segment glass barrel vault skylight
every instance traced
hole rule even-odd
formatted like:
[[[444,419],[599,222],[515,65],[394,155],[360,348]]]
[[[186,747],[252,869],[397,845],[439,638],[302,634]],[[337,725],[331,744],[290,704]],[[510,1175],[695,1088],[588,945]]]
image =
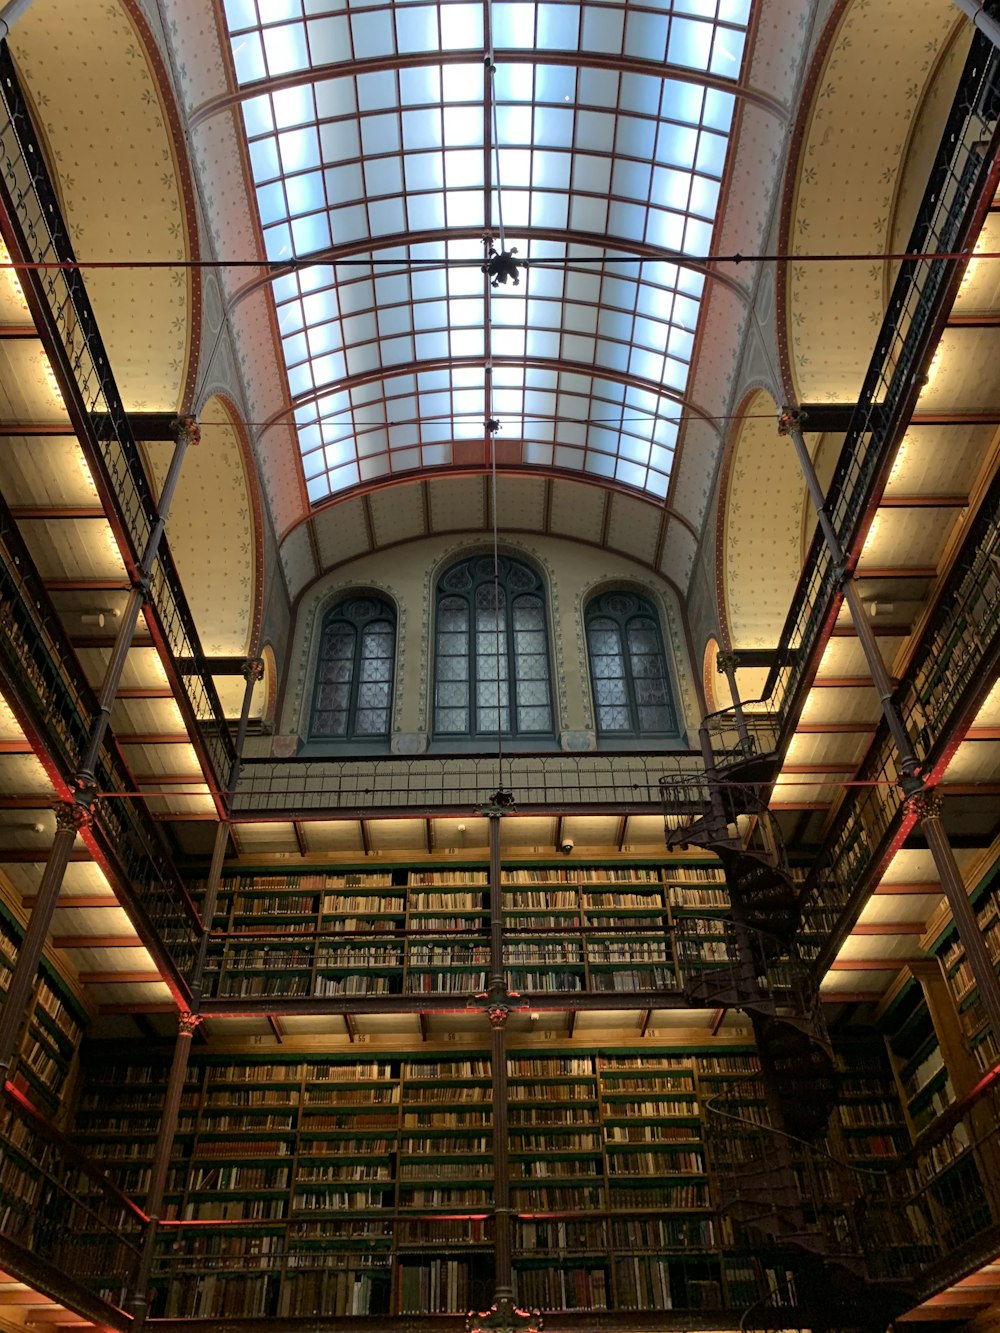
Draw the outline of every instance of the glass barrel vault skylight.
[[[267,256],[273,262],[317,256],[317,262],[274,280],[273,289],[309,498],[315,504],[351,487],[409,471],[485,460],[484,418],[497,417],[506,460],[581,471],[663,497],[667,490],[703,286],[702,274],[672,260],[708,254],[735,103],[725,84],[740,72],[750,0],[671,0],[601,4],[550,0],[443,1],[436,5],[398,0],[224,0]],[[483,234],[501,225],[525,266],[519,287],[484,292]],[[495,74],[485,70],[485,54],[492,46]]]

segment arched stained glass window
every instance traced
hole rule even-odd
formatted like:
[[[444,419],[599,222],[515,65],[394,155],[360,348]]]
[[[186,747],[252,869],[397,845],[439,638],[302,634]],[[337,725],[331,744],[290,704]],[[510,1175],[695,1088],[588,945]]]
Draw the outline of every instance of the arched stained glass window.
[[[501,734],[519,737],[546,737],[554,734],[544,593],[540,578],[526,564],[501,556],[498,580],[494,577],[493,557],[482,556],[453,565],[439,580],[437,594],[435,657],[434,729],[436,736],[485,736]]]
[[[374,596],[355,596],[332,607],[324,619],[313,699],[311,737],[350,740],[385,739],[389,736],[395,647],[395,613],[388,601]]]
[[[668,735],[677,734],[677,723],[656,611],[646,599],[630,592],[611,592],[594,599],[587,607],[586,622],[588,651],[598,734],[611,736]]]

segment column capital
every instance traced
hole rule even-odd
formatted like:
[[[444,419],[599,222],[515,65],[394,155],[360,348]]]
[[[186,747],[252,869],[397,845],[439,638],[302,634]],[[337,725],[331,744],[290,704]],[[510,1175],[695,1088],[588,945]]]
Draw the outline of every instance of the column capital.
[[[924,789],[916,791],[904,798],[904,807],[907,813],[915,815],[919,823],[931,818],[940,818],[943,808],[943,799],[937,789]]]
[[[240,669],[244,679],[248,683],[258,683],[263,680],[265,672],[264,662],[261,657],[249,657]]]
[[[504,1002],[499,1000],[495,1000],[489,1004],[486,1011],[491,1027],[495,1029],[502,1029],[505,1027],[511,1011],[510,1007]]]
[[[93,813],[87,806],[76,801],[61,803],[55,807],[55,815],[57,831],[78,833],[92,824],[93,820]]]
[[[731,671],[736,671],[740,665],[739,655],[734,652],[726,650],[722,650],[717,653],[716,660],[716,669],[719,675],[723,675],[727,674]]]
[[[794,431],[802,432],[807,418],[805,413],[793,406],[784,405],[778,417],[778,433],[782,436],[788,436]]]
[[[175,440],[179,445],[182,441],[189,445],[196,445],[200,443],[201,437],[200,427],[195,417],[190,415],[181,415],[173,421],[172,427]]]
[[[178,1036],[184,1036],[193,1037],[198,1028],[204,1020],[202,1015],[190,1012],[187,1012],[178,1014]]]

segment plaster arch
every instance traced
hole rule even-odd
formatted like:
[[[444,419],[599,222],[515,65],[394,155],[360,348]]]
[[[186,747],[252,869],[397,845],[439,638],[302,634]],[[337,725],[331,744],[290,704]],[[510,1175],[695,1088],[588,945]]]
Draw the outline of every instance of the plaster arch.
[[[932,96],[941,70],[950,78],[954,42],[966,50],[973,28],[949,0],[841,0],[821,39],[808,80],[814,95],[804,106],[795,133],[785,186],[779,251],[805,258],[812,254],[884,254],[890,250],[909,150],[918,138],[937,141],[929,121],[919,137],[913,134],[926,105],[937,119],[938,136],[950,101]],[[866,259],[853,262],[793,262],[779,268],[779,338],[786,393],[798,402],[855,402],[884,313],[889,265]],[[884,69],[907,72],[898,77],[884,78]]]
[[[167,538],[207,656],[242,656],[248,654],[258,633],[260,620],[262,535],[259,508],[253,501],[254,480],[250,473],[236,414],[226,400],[218,396],[205,403],[201,419],[202,441],[187,451],[167,525]],[[147,465],[158,492],[169,464],[170,445],[148,443],[145,447]]]
[[[199,258],[192,180],[168,74],[137,0],[114,0],[101,4],[67,0],[36,0],[11,32],[10,45],[33,99],[33,110],[64,205],[64,214],[78,259],[186,260]],[[173,411],[185,406],[192,390],[200,325],[200,279],[196,270],[177,268],[140,268],[88,270],[86,284],[121,395],[128,411]]]
[[[802,532],[805,519],[806,490],[791,444],[777,432],[778,406],[768,391],[757,388],[742,401],[724,463],[720,488],[717,560],[721,624],[725,641],[738,648],[771,648],[777,645],[802,565]]]

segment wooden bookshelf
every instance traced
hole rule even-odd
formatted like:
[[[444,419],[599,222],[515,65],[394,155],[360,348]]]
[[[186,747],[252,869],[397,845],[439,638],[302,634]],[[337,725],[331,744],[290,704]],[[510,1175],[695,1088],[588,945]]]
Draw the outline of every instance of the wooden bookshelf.
[[[9,1073],[10,1080],[40,1111],[53,1116],[59,1109],[76,1069],[79,1047],[87,1021],[85,1013],[56,972],[43,960],[35,986],[20,1044]],[[0,902],[0,996],[6,992],[24,930]]]

